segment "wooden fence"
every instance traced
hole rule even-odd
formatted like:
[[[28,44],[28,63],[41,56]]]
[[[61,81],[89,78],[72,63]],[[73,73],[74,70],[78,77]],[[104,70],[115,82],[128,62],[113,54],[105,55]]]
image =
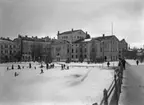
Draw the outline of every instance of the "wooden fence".
[[[114,101],[115,99],[115,104],[113,105],[118,105],[118,102],[121,91],[121,88],[123,76],[123,69],[124,71],[122,64],[121,66],[115,69],[115,71],[114,78],[111,84],[108,89],[104,89],[103,92],[103,97],[99,105],[106,105],[110,105],[110,102],[113,97],[111,96],[115,95],[114,99],[115,97]],[[95,104],[91,104],[94,105],[98,105],[97,103],[93,103]]]

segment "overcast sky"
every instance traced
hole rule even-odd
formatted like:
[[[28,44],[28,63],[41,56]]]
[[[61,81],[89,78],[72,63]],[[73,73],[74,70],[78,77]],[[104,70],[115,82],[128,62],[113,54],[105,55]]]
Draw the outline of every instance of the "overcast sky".
[[[144,24],[144,4],[143,0],[0,0],[0,36],[15,38],[19,34],[32,36],[36,36],[37,35],[39,37],[43,36],[47,36],[56,37],[57,31],[61,32],[73,29],[81,29],[85,31],[89,31],[87,32],[93,37],[101,36],[102,34],[111,35],[111,23],[113,22],[114,31],[114,35],[115,35],[120,39],[125,38],[131,45],[132,46],[136,45],[137,46],[142,46],[144,43],[144,30],[143,32]]]

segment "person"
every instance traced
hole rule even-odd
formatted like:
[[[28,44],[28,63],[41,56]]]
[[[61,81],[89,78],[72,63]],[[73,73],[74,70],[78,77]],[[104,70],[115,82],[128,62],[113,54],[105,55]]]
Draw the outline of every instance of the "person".
[[[137,66],[139,63],[138,59],[136,62]]]
[[[123,70],[124,69],[125,71],[125,66],[126,62],[125,59],[122,59]]]
[[[46,66],[47,70],[49,68],[49,64],[47,62]]]
[[[109,68],[110,63],[108,60],[107,65]]]
[[[20,65],[18,65],[18,69],[21,69]]]
[[[12,69],[14,69],[14,65],[12,65]]]
[[[31,68],[31,63],[29,63],[29,68]]]
[[[43,70],[44,69],[41,69],[41,73],[40,74],[44,73]]]
[[[69,66],[67,66],[67,70],[69,70]]]
[[[15,77],[19,75],[16,71],[14,74]]]

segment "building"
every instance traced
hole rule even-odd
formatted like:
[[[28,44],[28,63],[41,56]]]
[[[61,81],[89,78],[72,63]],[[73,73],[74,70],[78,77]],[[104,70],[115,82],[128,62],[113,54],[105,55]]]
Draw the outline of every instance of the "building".
[[[17,44],[15,42],[8,40],[4,40],[0,39],[0,62],[7,62],[16,61],[16,58],[15,57],[19,49],[18,48]]]
[[[118,60],[119,56],[119,42],[118,38],[114,35],[109,36],[105,36],[103,33],[103,36],[94,38],[95,39],[99,41],[100,43],[100,57],[104,59],[102,60],[113,61]]]
[[[51,55],[51,43],[49,40],[48,42],[44,40],[38,39],[37,37],[33,37],[31,38],[26,36],[24,37],[19,35],[18,38],[17,38],[14,40],[17,44],[19,47],[21,56],[21,60],[24,61],[28,61],[35,60],[33,61],[38,60],[43,60],[43,61],[47,60],[47,56],[49,58]]]
[[[54,61],[62,61],[71,60],[71,46],[69,42],[64,40],[54,40],[51,45],[51,49],[52,59]]]
[[[122,39],[119,43],[119,57],[121,58],[125,57],[125,54],[128,49],[128,43],[124,40],[126,39]]]
[[[73,29],[70,31],[68,31],[60,33],[59,30],[57,34],[58,40],[65,40],[71,43],[81,39],[85,39],[90,37],[90,35],[88,33],[81,30],[73,30]]]

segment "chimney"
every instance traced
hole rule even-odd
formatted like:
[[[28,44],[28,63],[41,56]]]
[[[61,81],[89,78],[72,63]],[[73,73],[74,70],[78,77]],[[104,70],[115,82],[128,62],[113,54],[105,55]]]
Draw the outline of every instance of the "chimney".
[[[86,30],[86,36],[88,34]]]
[[[58,35],[60,34],[58,30],[57,36]]]
[[[73,33],[73,29],[72,27],[72,31]]]
[[[103,34],[103,37],[105,37],[105,34]]]

